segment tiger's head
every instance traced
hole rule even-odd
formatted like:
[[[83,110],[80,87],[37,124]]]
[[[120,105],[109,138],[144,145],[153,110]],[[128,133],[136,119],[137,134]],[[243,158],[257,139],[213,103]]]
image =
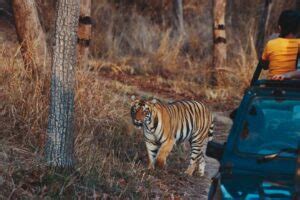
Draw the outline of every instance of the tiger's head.
[[[151,124],[153,118],[154,112],[154,106],[157,101],[156,99],[149,101],[141,99],[136,99],[135,95],[130,98],[132,99],[131,108],[131,117],[134,125],[139,128],[144,127],[142,126]]]

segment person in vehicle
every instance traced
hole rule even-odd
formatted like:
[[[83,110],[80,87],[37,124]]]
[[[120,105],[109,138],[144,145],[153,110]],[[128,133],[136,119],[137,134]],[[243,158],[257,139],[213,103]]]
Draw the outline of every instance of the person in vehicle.
[[[300,40],[297,36],[299,31],[300,19],[300,14],[298,11],[290,10],[286,10],[281,13],[278,22],[280,33],[279,37],[271,40],[266,44],[264,51],[262,55],[261,62],[264,64],[268,63],[268,79],[280,80],[288,78],[299,77],[296,72],[295,74],[296,66],[296,62],[300,44]]]

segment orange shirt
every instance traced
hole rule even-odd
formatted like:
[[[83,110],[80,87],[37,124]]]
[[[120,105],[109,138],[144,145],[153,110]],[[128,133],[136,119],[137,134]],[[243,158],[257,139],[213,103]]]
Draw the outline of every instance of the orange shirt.
[[[300,43],[300,39],[299,39],[278,38],[274,39],[273,39],[268,42],[265,48],[262,56],[262,60],[269,61],[269,75],[268,73],[269,78],[275,75],[277,75],[285,73],[296,70],[296,62],[298,50],[298,47]]]

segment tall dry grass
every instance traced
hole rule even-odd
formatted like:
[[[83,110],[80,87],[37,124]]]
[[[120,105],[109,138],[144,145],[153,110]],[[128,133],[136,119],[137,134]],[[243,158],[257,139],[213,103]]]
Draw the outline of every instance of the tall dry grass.
[[[161,186],[160,177],[162,173],[167,176],[166,172],[149,172],[145,167],[147,158],[142,134],[133,129],[129,115],[128,93],[132,93],[136,88],[121,84],[116,81],[104,81],[95,73],[79,69],[77,72],[75,122],[75,136],[76,171],[71,175],[55,172],[48,169],[43,160],[43,141],[47,123],[49,91],[49,75],[33,80],[29,79],[19,55],[19,48],[15,48],[16,59],[6,58],[0,55],[1,64],[0,71],[0,148],[0,199],[28,199],[65,198],[122,199],[127,198],[150,199],[156,196],[167,197],[176,191],[172,188],[172,193],[167,192],[171,188],[157,189]],[[171,165],[181,164],[186,156],[180,149],[175,151],[176,157]],[[180,174],[175,173],[177,178]]]
[[[77,71],[76,100],[76,115],[75,119],[76,129],[75,153],[77,159],[76,174],[66,176],[47,170],[43,160],[43,141],[47,123],[49,99],[49,75],[33,80],[29,79],[19,55],[19,48],[15,48],[16,59],[0,55],[0,131],[0,198],[56,198],[81,197],[85,198],[92,197],[125,197],[146,196],[150,193],[142,191],[146,188],[139,180],[145,169],[145,163],[144,146],[142,142],[142,135],[135,132],[131,125],[129,117],[129,104],[127,95],[132,89],[117,82],[101,80],[96,74],[82,70]]]

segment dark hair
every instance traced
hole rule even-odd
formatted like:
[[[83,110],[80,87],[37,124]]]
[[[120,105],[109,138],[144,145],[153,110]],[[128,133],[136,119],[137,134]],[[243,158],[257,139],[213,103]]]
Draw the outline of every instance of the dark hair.
[[[281,28],[280,37],[284,37],[291,33],[296,35],[297,34],[299,30],[300,20],[300,14],[298,11],[292,10],[286,10],[281,13],[281,14],[278,21],[278,24]]]

